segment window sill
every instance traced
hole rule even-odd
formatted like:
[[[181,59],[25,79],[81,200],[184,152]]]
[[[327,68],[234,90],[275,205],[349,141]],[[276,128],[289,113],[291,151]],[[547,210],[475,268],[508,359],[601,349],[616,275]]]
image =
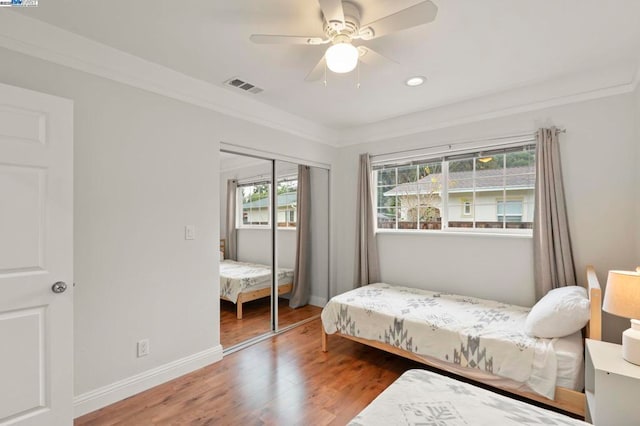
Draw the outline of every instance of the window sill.
[[[272,226],[242,226],[240,227],[236,227],[237,230],[270,230]],[[289,227],[278,227],[277,230],[280,231],[295,231],[296,229],[297,228]]]
[[[374,231],[376,235],[381,234],[412,235],[450,235],[463,236],[480,237],[503,238],[518,238],[531,239],[533,238],[532,231],[526,232],[497,232],[473,231],[464,230],[466,231],[450,230],[406,230],[408,229],[398,230],[383,229]]]

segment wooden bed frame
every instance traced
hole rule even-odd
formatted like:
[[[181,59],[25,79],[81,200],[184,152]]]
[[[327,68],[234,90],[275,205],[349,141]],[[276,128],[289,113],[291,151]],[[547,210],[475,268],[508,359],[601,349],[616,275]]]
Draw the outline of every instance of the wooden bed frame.
[[[568,388],[556,387],[554,401],[535,393],[516,390],[480,381],[480,382],[507,392],[514,394],[584,417],[585,413],[585,394]],[[596,340],[601,340],[601,301],[602,295],[600,286],[593,266],[587,266],[587,286],[590,302],[590,320],[585,329],[585,337]],[[395,354],[441,370],[446,370],[442,365],[436,365],[429,360],[421,357],[416,354],[387,344],[372,340],[355,337],[339,333],[333,333],[335,335]],[[328,336],[322,326],[322,351],[327,353],[327,340]],[[465,377],[459,371],[447,370],[451,373]],[[475,381],[479,380],[470,378]]]
[[[236,303],[236,315],[239,320],[243,318],[243,303],[271,296],[271,287],[267,287],[246,292],[239,294]],[[293,285],[292,281],[291,283],[286,283],[278,285],[278,296],[291,292]],[[220,239],[220,251],[225,252],[226,240],[224,239]],[[229,301],[233,303],[234,302],[224,296],[220,296],[221,299]]]

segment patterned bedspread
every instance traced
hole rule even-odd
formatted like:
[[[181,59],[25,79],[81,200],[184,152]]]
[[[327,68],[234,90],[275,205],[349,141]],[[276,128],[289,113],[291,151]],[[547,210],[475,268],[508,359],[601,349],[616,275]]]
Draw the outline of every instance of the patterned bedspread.
[[[381,342],[424,356],[428,356],[463,367],[477,369],[525,384],[533,391],[553,400],[555,391],[557,364],[552,339],[538,339],[524,334],[524,324],[529,308],[505,304],[499,302],[379,283],[359,288],[332,298],[322,311],[322,320],[325,331],[330,334],[337,332],[348,335]]]
[[[234,261],[232,260],[225,260],[220,262],[220,295],[226,299],[236,303],[240,293],[269,287],[271,283],[271,268],[265,265]],[[293,270],[285,268],[278,268],[278,285],[291,283],[293,279]]]
[[[399,425],[444,425],[450,426],[467,425],[498,425],[502,426],[517,425],[587,425],[587,423],[541,408],[494,393],[478,387],[423,370],[408,370],[348,424],[352,426]]]

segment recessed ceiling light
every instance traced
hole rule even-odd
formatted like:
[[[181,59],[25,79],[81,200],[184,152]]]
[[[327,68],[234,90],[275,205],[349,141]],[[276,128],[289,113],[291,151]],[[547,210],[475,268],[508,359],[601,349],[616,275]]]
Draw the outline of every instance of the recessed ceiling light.
[[[421,76],[416,76],[408,78],[404,83],[408,86],[413,87],[421,85],[425,82],[426,78]]]

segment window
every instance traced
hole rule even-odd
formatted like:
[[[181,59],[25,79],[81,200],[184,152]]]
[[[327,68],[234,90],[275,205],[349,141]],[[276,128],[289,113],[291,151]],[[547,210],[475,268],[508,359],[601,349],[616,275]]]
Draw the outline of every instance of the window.
[[[242,227],[261,226],[268,227],[270,224],[270,183],[267,181],[248,184],[239,184],[237,190],[237,206],[242,206],[242,208],[237,210],[240,215],[240,220],[237,221],[237,227]]]
[[[483,229],[487,232],[503,232],[507,229],[532,229],[535,177],[535,145],[528,144],[506,149],[464,153],[444,157],[415,160],[408,164],[373,164],[373,178],[375,183],[377,211],[377,229],[408,230],[474,230]]]
[[[291,177],[281,179],[278,184],[278,228],[295,228],[296,224],[297,212],[296,208],[297,204],[297,178]]]
[[[523,206],[523,200],[497,200],[497,220],[500,222],[522,222]]]
[[[237,190],[237,205],[243,207],[237,209],[238,213],[236,224],[237,228],[250,227],[260,227],[269,228],[271,225],[271,185],[269,181],[239,184]],[[297,179],[283,179],[278,182],[277,197],[278,212],[277,215],[278,227],[291,228],[295,228],[296,225]]]
[[[464,199],[466,200],[462,200],[463,204],[463,210],[462,214],[466,216],[470,216],[472,213],[472,205],[471,201]]]

